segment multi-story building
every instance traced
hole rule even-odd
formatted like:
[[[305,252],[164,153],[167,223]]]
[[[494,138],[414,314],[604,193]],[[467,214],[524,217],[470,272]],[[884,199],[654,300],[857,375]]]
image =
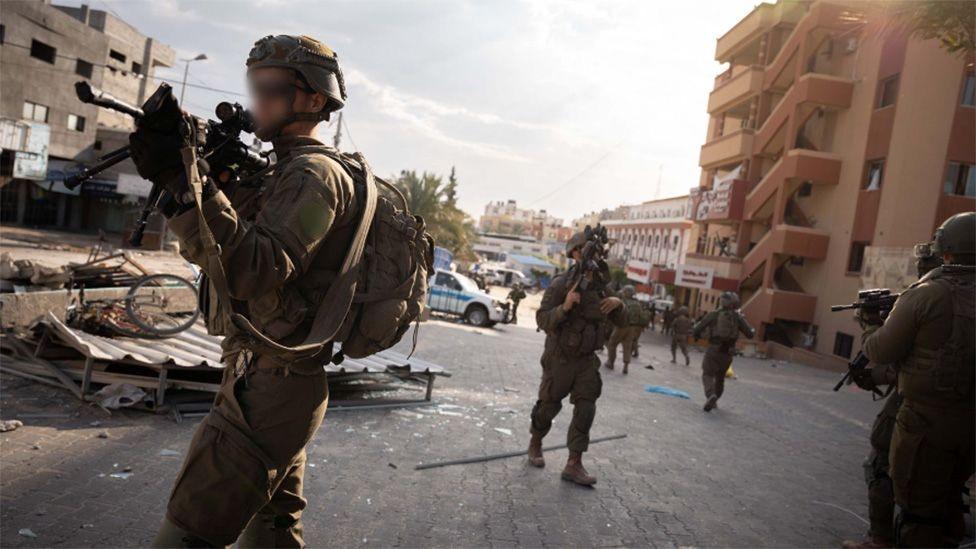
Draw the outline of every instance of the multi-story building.
[[[564,241],[568,237],[562,220],[549,215],[544,209],[540,210],[524,209],[518,208],[516,201],[511,199],[506,201],[498,201],[490,203],[485,207],[485,211],[479,220],[479,231],[487,233],[507,234],[514,235],[528,235],[542,241]]]
[[[682,268],[694,225],[688,218],[689,196],[676,197],[649,201],[617,208],[615,218],[601,221],[608,228],[608,234],[613,242],[609,252],[609,260],[625,268],[628,278],[637,284],[639,290],[657,296],[667,295],[667,287],[674,284],[676,275]],[[688,297],[683,294],[675,296],[680,300]]]
[[[539,241],[534,236],[490,233],[481,233],[473,245],[473,251],[486,260],[504,262],[508,254],[527,255],[541,257],[550,257],[551,246]]]
[[[144,35],[114,15],[85,6],[75,7],[53,5],[47,0],[23,0],[4,3],[0,37],[0,64],[4,73],[0,83],[0,120],[2,157],[0,171],[0,218],[3,222],[77,229],[123,230],[138,209],[138,200],[146,195],[151,184],[139,178],[130,160],[122,163],[73,191],[60,184],[65,176],[83,169],[103,154],[125,144],[134,122],[124,115],[80,102],[75,94],[74,83],[84,79],[129,104],[141,105],[156,86],[153,76],[156,67],[173,64],[174,50]]]
[[[701,269],[709,281],[693,292],[692,305],[699,310],[713,309],[721,289],[736,288],[741,292],[742,310],[770,353],[791,351],[798,360],[835,365],[852,355],[860,330],[850,314],[831,314],[829,305],[853,301],[858,289],[877,284],[904,285],[912,272],[911,245],[930,240],[934,228],[951,215],[976,208],[974,79],[973,60],[941,49],[939,41],[919,39],[867,12],[868,2],[784,1],[760,4],[717,40],[715,57],[728,68],[717,76],[708,100],[709,126],[700,157],[702,172],[699,188],[693,190],[690,215],[701,231],[685,263]]]

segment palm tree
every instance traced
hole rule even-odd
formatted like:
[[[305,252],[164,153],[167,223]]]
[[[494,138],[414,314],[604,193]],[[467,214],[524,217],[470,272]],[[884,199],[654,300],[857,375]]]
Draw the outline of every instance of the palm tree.
[[[870,3],[882,14],[883,26],[894,30],[905,29],[912,35],[924,39],[937,39],[948,52],[963,55],[972,55],[976,49],[976,9],[972,0],[885,0]]]
[[[474,259],[472,245],[476,235],[474,223],[457,205],[457,181],[453,169],[447,185],[440,176],[426,172],[419,175],[414,170],[403,170],[394,180],[394,185],[404,194],[410,213],[423,217],[428,226],[428,231],[434,239],[436,244],[450,250],[460,259]]]

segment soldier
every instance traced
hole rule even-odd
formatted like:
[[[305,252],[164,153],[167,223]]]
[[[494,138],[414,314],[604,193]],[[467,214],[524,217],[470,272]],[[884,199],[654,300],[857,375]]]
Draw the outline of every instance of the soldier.
[[[201,164],[184,163],[181,152],[192,137],[176,128],[189,123],[182,115],[145,117],[130,138],[131,153],[140,175],[166,189],[168,203],[162,208],[186,258],[202,267],[209,280],[201,290],[209,332],[226,336],[222,344],[227,367],[212,409],[195,433],[169,499],[165,521],[153,543],[156,547],[228,546],[236,541],[246,547],[303,546],[301,514],[306,505],[302,492],[306,445],[322,423],[329,393],[322,364],[331,357],[331,344],[314,357],[296,358],[269,350],[230,321],[232,311],[244,315],[258,330],[286,345],[303,341],[310,331],[313,315],[332,280],[327,274],[338,272],[360,217],[362,197],[349,173],[331,156],[337,153],[313,138],[316,126],[344,105],[346,94],[336,54],[327,46],[309,37],[278,35],[259,39],[247,58],[248,80],[258,138],[271,141],[277,162],[260,186],[221,190],[209,176],[203,183],[202,209],[197,209],[187,180],[196,185],[208,170]],[[218,247],[209,244],[202,234],[213,237]]]
[[[507,298],[512,301],[511,316],[510,316],[512,324],[517,324],[517,311],[519,304],[526,296],[526,294],[522,287],[521,283],[515,283],[508,295]]]
[[[553,420],[562,407],[562,401],[568,394],[574,407],[572,419],[567,433],[569,458],[560,478],[583,485],[594,485],[597,479],[588,474],[582,463],[582,455],[588,448],[590,428],[595,416],[595,402],[601,393],[602,383],[599,371],[600,362],[594,352],[603,345],[602,325],[608,318],[619,327],[625,323],[621,300],[616,297],[605,297],[596,284],[583,285],[577,276],[582,248],[587,241],[582,233],[577,233],[567,243],[567,255],[576,261],[576,267],[556,277],[545,292],[536,316],[539,327],[546,332],[545,349],[541,359],[543,370],[538,399],[532,411],[528,458],[531,465],[543,468],[545,464],[542,452],[542,439],[549,432]],[[583,277],[593,277],[593,272],[586,272]]]
[[[720,308],[705,315],[692,329],[694,337],[699,338],[705,330],[710,328],[709,335],[709,344],[704,357],[702,367],[702,378],[704,390],[707,399],[703,409],[708,412],[717,407],[717,402],[724,390],[725,375],[731,366],[733,357],[732,352],[740,332],[748,338],[754,337],[755,332],[738,311],[739,298],[735,292],[727,291],[722,293],[719,300]]]
[[[672,356],[671,363],[676,363],[676,351],[679,347],[685,358],[686,366],[690,365],[690,359],[687,347],[687,340],[693,326],[687,307],[682,306],[677,309],[676,315],[671,322],[671,329],[672,333],[671,342],[671,352]]]
[[[674,318],[674,314],[669,306],[665,306],[664,310],[662,314],[662,331],[664,335],[668,335],[671,333],[672,325]]]
[[[889,468],[889,452],[897,414],[903,400],[898,391],[894,391],[886,398],[885,403],[873,422],[869,438],[871,449],[863,464],[865,479],[868,489],[869,530],[866,537],[860,542],[844,541],[842,545],[845,549],[870,549],[893,546],[895,537],[894,532],[895,502],[894,493]],[[941,258],[933,255],[928,244],[916,245],[916,268],[919,279],[942,264]],[[881,378],[894,378],[897,374],[890,372],[879,373]],[[862,377],[858,384],[870,391],[870,381],[866,385]],[[891,365],[874,366],[874,368],[891,368]]]
[[[896,383],[903,402],[897,413],[890,449],[890,475],[899,511],[894,530],[896,546],[931,547],[958,544],[963,534],[959,494],[963,484],[974,472],[976,419],[976,397],[974,389],[976,283],[976,212],[956,214],[944,222],[935,232],[932,250],[945,264],[931,271],[903,292],[883,324],[877,314],[866,311],[859,312],[859,319],[868,326],[862,351],[874,364],[892,364],[892,368],[872,368],[856,381],[864,387]]]
[[[617,346],[623,344],[623,374],[627,374],[630,361],[634,355],[633,350],[645,322],[646,315],[640,302],[634,298],[635,288],[631,285],[627,285],[622,288],[620,293],[623,304],[623,311],[627,321],[622,325],[617,325],[612,332],[607,348],[607,360],[604,367],[613,371],[616,357]]]

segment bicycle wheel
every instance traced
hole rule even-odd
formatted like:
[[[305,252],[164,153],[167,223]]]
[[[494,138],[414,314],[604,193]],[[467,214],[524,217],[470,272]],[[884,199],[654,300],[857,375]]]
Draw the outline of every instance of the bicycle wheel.
[[[200,316],[200,312],[196,287],[189,281],[179,276],[168,274],[155,274],[140,278],[131,287],[125,298],[125,310],[127,318],[142,331],[141,337],[166,337],[174,335],[187,329],[195,323]]]

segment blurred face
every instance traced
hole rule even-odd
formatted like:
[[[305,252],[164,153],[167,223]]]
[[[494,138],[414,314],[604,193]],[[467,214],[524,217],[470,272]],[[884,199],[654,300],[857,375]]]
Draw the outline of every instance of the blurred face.
[[[262,129],[273,128],[292,113],[319,112],[325,105],[325,96],[308,89],[292,70],[278,67],[264,67],[248,71],[248,84],[251,101],[251,111],[258,129],[259,137]],[[317,122],[312,121],[296,121],[281,129],[281,135],[311,135]]]

